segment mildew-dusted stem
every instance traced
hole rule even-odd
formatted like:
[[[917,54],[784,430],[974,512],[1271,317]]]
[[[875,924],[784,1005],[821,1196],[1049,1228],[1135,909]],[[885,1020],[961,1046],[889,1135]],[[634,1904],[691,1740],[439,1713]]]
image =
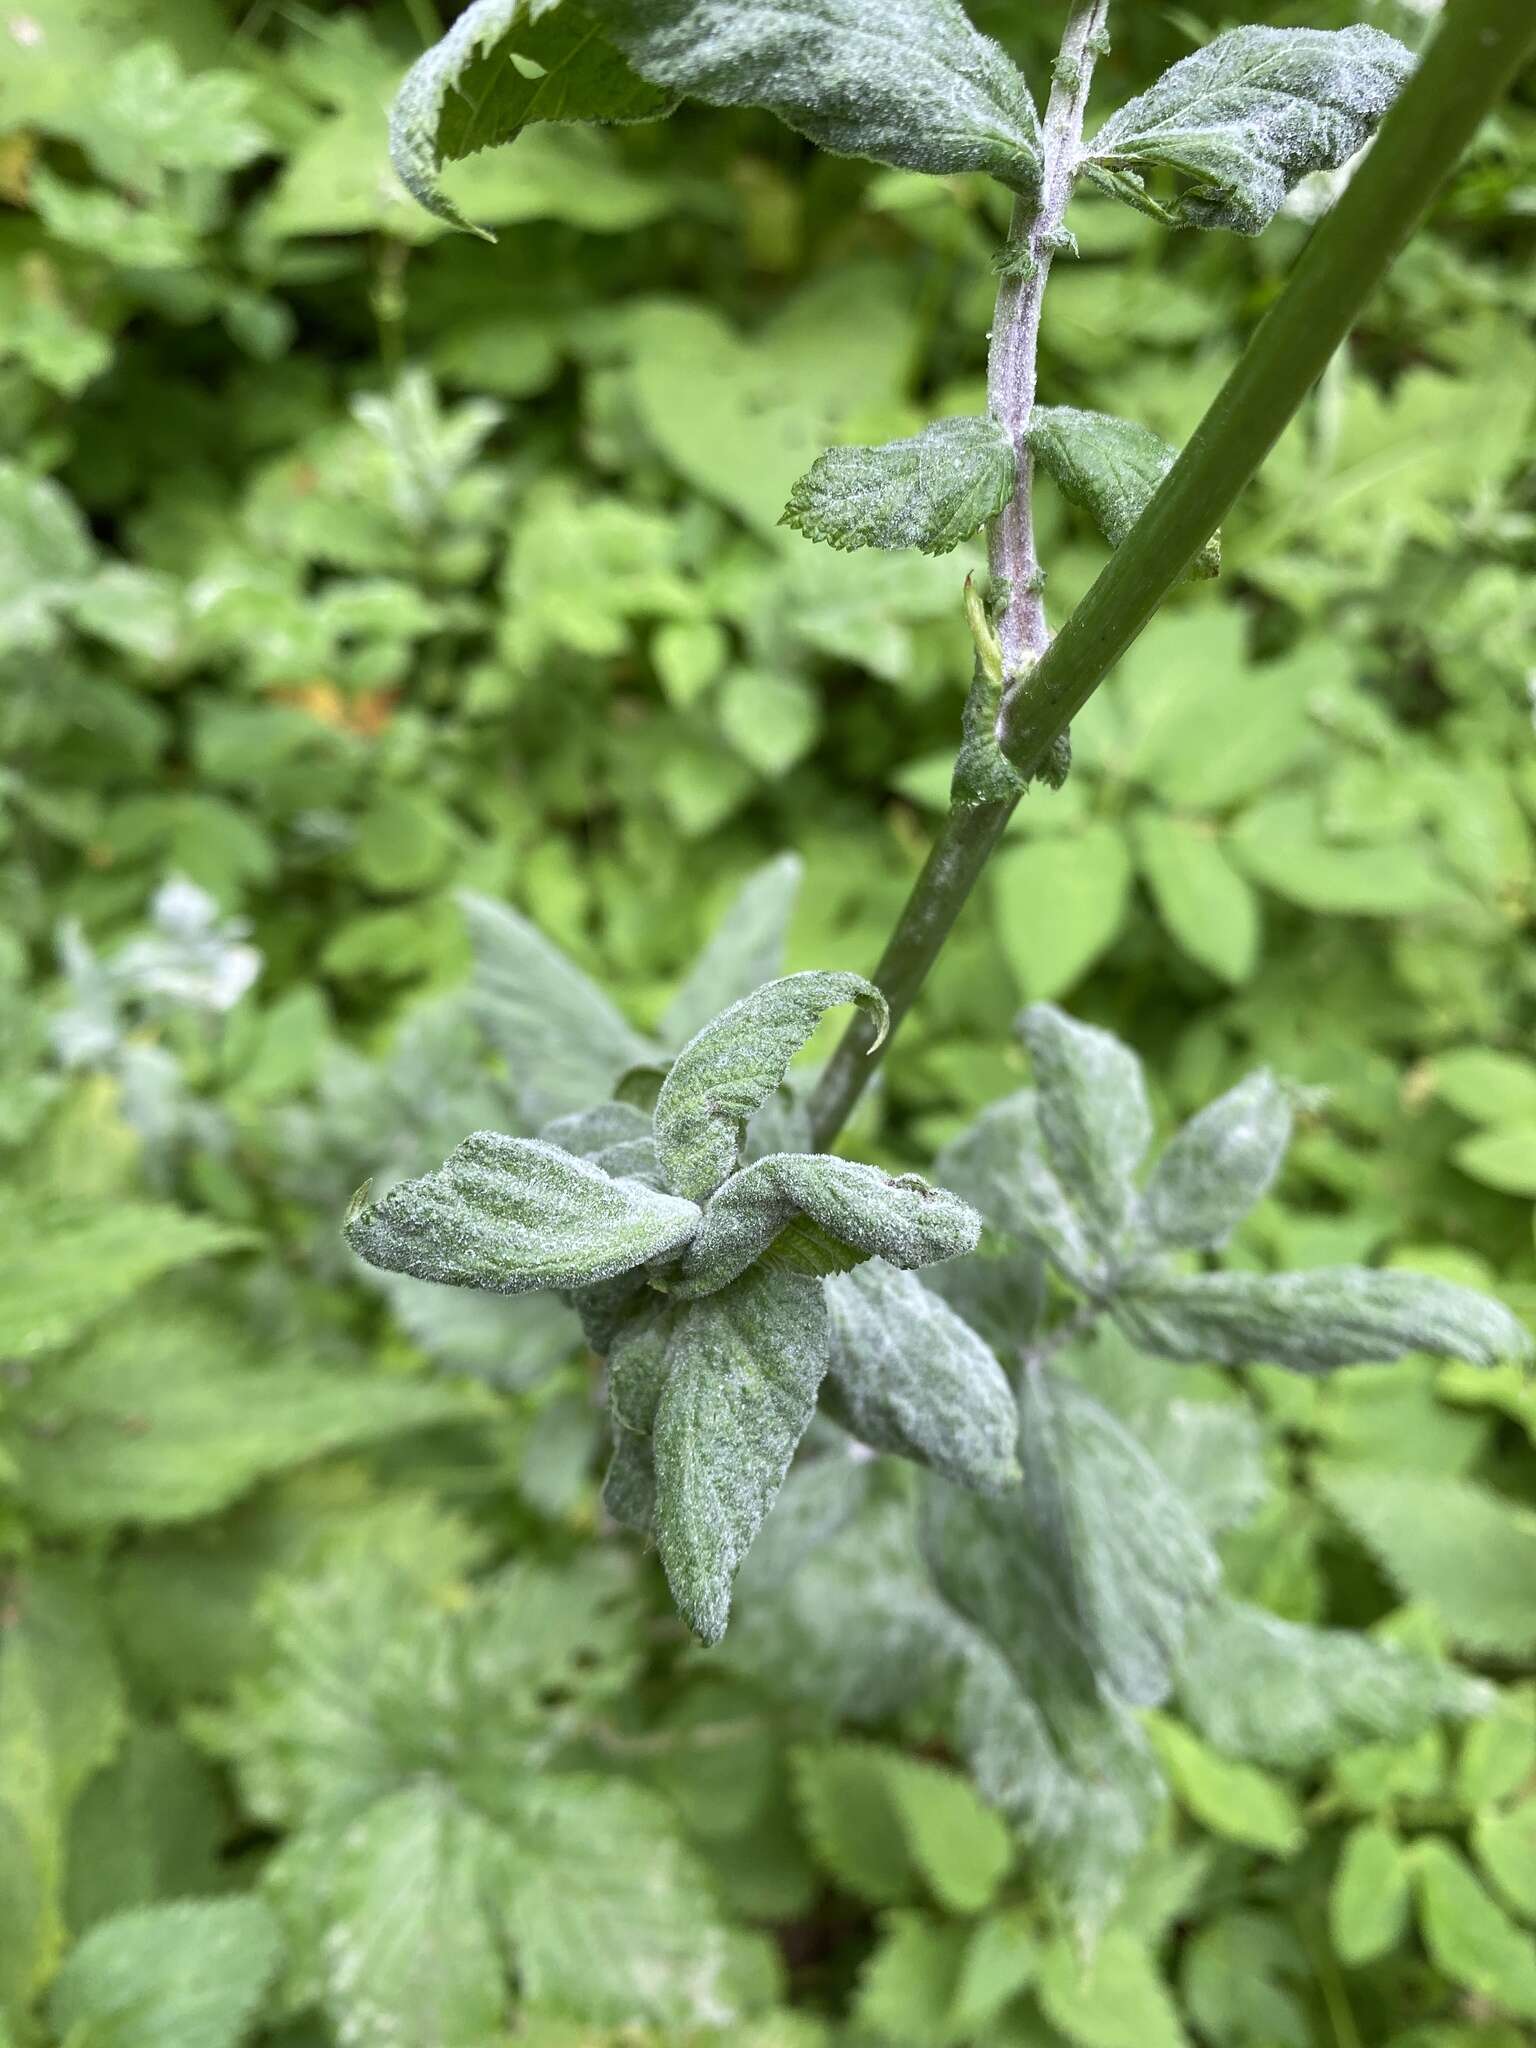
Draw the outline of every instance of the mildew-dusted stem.
[[[988,359],[988,409],[1006,428],[1014,445],[1017,463],[1015,493],[989,531],[989,565],[994,576],[1008,580],[1011,594],[998,626],[1005,674],[1012,674],[1044,653],[1049,639],[1043,600],[1044,578],[1036,546],[1033,515],[1033,456],[1026,439],[1036,398],[1040,320],[1052,262],[1062,243],[1066,211],[1073,189],[1094,62],[1104,35],[1110,0],[1092,0],[1075,8],[1063,37],[1045,120],[1042,183],[1037,196],[1016,200],[1005,261],[1010,267],[997,296]]]
[[[1013,439],[1017,462],[1016,485],[1009,503],[989,529],[989,561],[993,574],[1007,579],[1011,592],[998,629],[1007,674],[1041,657],[1048,643],[1033,520],[1033,462],[1026,438],[1035,401],[1040,318],[1052,261],[1062,241],[1066,208],[1071,197],[1094,61],[1101,46],[1110,0],[1089,0],[1074,7],[1062,40],[1044,124],[1041,186],[1036,194],[1016,200],[989,342],[988,405]],[[1012,813],[1013,801],[955,807],[946,818],[874,976],[890,1007],[892,1031],[904,1017]],[[861,1015],[843,1038],[810,1104],[815,1144],[825,1146],[837,1135],[870,1077],[872,1028]]]
[[[1374,293],[1391,261],[1423,216],[1462,153],[1536,46],[1533,0],[1454,0],[1417,73],[1385,121],[1375,144],[1336,207],[1318,228],[1285,288],[1152,503],[1032,673],[1020,676],[1004,699],[997,734],[1000,747],[1022,772],[1034,767],[1151,616],[1228,510]],[[875,973],[891,1004],[893,1030],[906,1013],[1007,824],[1012,801],[950,811]],[[862,1020],[846,1034],[812,1102],[817,1146],[831,1144],[870,1077],[869,1034]],[[1035,630],[1031,615],[1020,610],[1012,631]],[[1020,551],[1030,540],[1026,524],[1011,536]],[[1008,343],[1016,367],[1034,361]]]

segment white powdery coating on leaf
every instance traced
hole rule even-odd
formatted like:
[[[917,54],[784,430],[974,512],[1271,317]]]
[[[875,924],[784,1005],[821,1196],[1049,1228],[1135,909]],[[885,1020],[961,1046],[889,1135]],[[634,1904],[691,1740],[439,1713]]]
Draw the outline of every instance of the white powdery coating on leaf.
[[[346,1221],[346,1235],[353,1249],[374,1265],[439,1282],[509,1293],[539,1288],[584,1288],[678,1250],[697,1230],[698,1207],[633,1181],[612,1179],[599,1168],[551,1145],[482,1131],[463,1141],[439,1170],[395,1187],[376,1205],[362,1207]]]
[[[1000,45],[977,32],[956,0],[707,0],[587,0],[587,5],[642,76],[662,86],[716,105],[765,107],[828,150],[934,174],[984,170],[1013,185],[1031,187],[1039,180],[1041,126],[1027,84]]]
[[[824,1283],[833,1339],[822,1405],[865,1445],[924,1463],[960,1484],[986,1491],[1001,1490],[1020,1479],[1016,1450],[1018,1417],[1009,1381],[989,1347],[963,1319],[912,1275],[878,1260]]]
[[[1039,1123],[1052,1166],[1069,1196],[1095,1228],[1103,1248],[1111,1250],[1136,1207],[1136,1193],[1132,1180],[1150,1145],[1153,1127],[1141,1063],[1133,1051],[1110,1032],[1079,1023],[1051,1004],[1039,1003],[1024,1012],[1020,1025],[1034,1065]]]
[[[971,1252],[978,1243],[982,1219],[959,1198],[914,1176],[890,1177],[876,1167],[823,1155],[778,1154],[765,1157],[732,1177],[706,1208],[700,1228],[681,1262],[678,1290],[693,1295],[711,1294],[743,1273],[797,1218],[806,1217],[857,1258],[880,1257],[899,1268],[912,1269]]]
[[[882,994],[864,978],[847,972],[810,971],[774,980],[733,1004],[705,1026],[683,1047],[662,1086],[655,1107],[654,1126],[658,1157],[669,1186],[680,1195],[701,1201],[719,1186],[736,1165],[746,1123],[777,1089],[794,1057],[811,1038],[825,1011],[852,1002],[876,1019],[882,1039],[889,1014]]]
[[[1223,1598],[1192,1629],[1179,1671],[1179,1700],[1184,1713],[1207,1740],[1226,1753],[1280,1769],[1306,1769],[1332,1755],[1367,1742],[1410,1742],[1440,1716],[1465,1717],[1485,1712],[1496,1696],[1489,1687],[1452,1666],[1349,1630],[1320,1629],[1286,1621],[1261,1609]]]
[[[821,1282],[813,1277],[759,1267],[722,1292],[689,1306],[673,1328],[668,1348],[668,1375],[656,1410],[654,1445],[657,1544],[675,1600],[691,1628],[708,1645],[725,1633],[734,1576],[783,1482],[796,1448],[811,1420],[827,1357],[828,1323]]]
[[[1099,412],[1067,407],[1037,407],[1030,422],[1029,443],[1039,462],[1069,501],[1086,511],[1113,548],[1124,542],[1177,458],[1177,451],[1146,426]],[[1193,574],[1207,578],[1220,572],[1220,536],[1208,540],[1193,566]]]
[[[1016,472],[1014,449],[1004,429],[988,416],[951,418],[934,422],[918,436],[878,446],[853,446],[827,450],[795,485],[780,523],[842,551],[868,547],[889,550],[916,548],[935,557],[953,550],[1002,509],[1013,492]]]
[[[1485,1365],[1531,1357],[1531,1336],[1500,1302],[1453,1283],[1411,1272],[1342,1267],[1281,1274],[1219,1273],[1148,1280],[1118,1295],[1110,1307],[1128,1335],[1144,1348],[1179,1361],[1234,1365],[1265,1361],[1303,1371],[1320,1371],[1351,1364],[1387,1363],[1417,1350]]]
[[[1339,31],[1253,27],[1236,28],[1174,66],[1150,89],[1114,114],[1089,146],[1087,162],[1116,168],[1158,164],[1200,181],[1178,201],[1173,218],[1200,226],[1256,234],[1268,225],[1292,187],[1309,173],[1338,167],[1357,151],[1372,133],[1412,71],[1414,58],[1394,37],[1359,25]]]
[[[1143,1215],[1153,1235],[1168,1248],[1204,1248],[1220,1244],[1269,1190],[1283,1162],[1291,1138],[1293,1121],[1291,1097],[1269,1070],[1261,1068],[1187,1122],[1159,1160],[1143,1197]]]

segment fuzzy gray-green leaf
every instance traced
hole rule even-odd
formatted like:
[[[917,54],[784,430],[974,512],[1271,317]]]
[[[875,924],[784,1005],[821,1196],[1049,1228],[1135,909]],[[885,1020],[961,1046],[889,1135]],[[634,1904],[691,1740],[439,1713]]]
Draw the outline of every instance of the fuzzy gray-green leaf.
[[[681,1248],[699,1226],[696,1206],[632,1180],[614,1180],[601,1169],[552,1145],[482,1131],[465,1140],[438,1170],[392,1188],[377,1204],[363,1204],[347,1219],[345,1233],[352,1248],[373,1265],[431,1280],[507,1294],[539,1288],[580,1289],[605,1281]]]
[[[1441,1279],[1405,1271],[1342,1267],[1276,1274],[1238,1272],[1149,1277],[1116,1296],[1113,1311],[1133,1343],[1178,1361],[1233,1365],[1265,1361],[1301,1371],[1322,1371],[1355,1363],[1386,1363],[1417,1350],[1487,1365],[1531,1356],[1531,1339],[1523,1327],[1497,1300]]]
[[[981,170],[1020,190],[1038,184],[1041,144],[1038,115],[1023,77],[999,45],[976,30],[957,0],[754,0],[587,0],[588,9],[640,75],[666,91],[717,105],[763,107],[829,151],[938,175]]]
[[[402,83],[390,114],[390,147],[394,166],[404,185],[427,210],[459,227],[471,226],[439,189],[437,174],[443,164],[511,140],[533,120],[638,122],[666,116],[676,104],[676,95],[639,77],[586,9],[571,0],[476,0],[411,68]]]
[[[539,1133],[540,1140],[598,1167],[614,1177],[631,1177],[660,1185],[650,1114],[624,1101],[611,1101],[552,1120]]]
[[[1151,88],[1113,114],[1088,147],[1085,160],[1118,195],[1172,223],[1258,234],[1267,226],[1295,185],[1309,173],[1341,166],[1364,145],[1414,68],[1411,53],[1388,34],[1362,25],[1336,31],[1249,26],[1234,29],[1177,63]],[[1148,199],[1140,183],[1143,169],[1164,168],[1191,182],[1169,210]]]
[[[810,971],[774,980],[736,1002],[701,1029],[680,1052],[660,1090],[653,1119],[658,1155],[669,1185],[677,1193],[699,1202],[713,1192],[737,1165],[745,1123],[777,1090],[794,1056],[806,1045],[826,1010],[852,1002],[875,1018],[883,1039],[888,1014],[884,998],[871,983],[852,973]]]
[[[1153,1706],[1167,1697],[1191,1615],[1216,1592],[1220,1571],[1215,1552],[1191,1507],[1128,1430],[1080,1386],[1031,1363],[1020,1386],[1020,1444],[1025,1482],[1023,1512],[1033,1531],[1037,1552],[1054,1577],[1060,1604],[1091,1665],[1116,1696],[1133,1706]]]
[[[1091,1242],[1083,1218],[1045,1156],[1035,1092],[1026,1088],[984,1109],[969,1129],[941,1152],[934,1166],[937,1176],[977,1207],[992,1230],[1038,1245],[1067,1280],[1083,1291],[1094,1293],[1107,1277],[1099,1252]]]
[[[660,1029],[667,1046],[681,1045],[727,1006],[773,978],[782,968],[789,923],[797,900],[803,874],[803,861],[791,852],[762,865],[747,878],[691,967],[664,1015]]]
[[[1035,457],[1069,501],[1087,513],[1112,547],[1118,547],[1126,538],[1177,459],[1177,450],[1150,429],[1112,415],[1068,407],[1037,407],[1031,421],[1028,440]],[[1219,534],[1209,539],[1192,565],[1191,574],[1205,579],[1219,574],[1221,555]]]
[[[878,1260],[827,1281],[825,1292],[831,1327],[831,1354],[821,1402],[828,1413],[866,1445],[925,1464],[961,1485],[992,1493],[1018,1482],[1017,1413],[1010,1383],[989,1346],[942,1300],[911,1275]]]
[[[957,1197],[911,1174],[893,1178],[874,1166],[823,1155],[775,1153],[735,1174],[705,1208],[703,1221],[680,1266],[676,1289],[686,1295],[704,1295],[720,1289],[765,1254],[775,1264],[821,1274],[841,1271],[876,1256],[906,1271],[974,1251],[980,1235],[980,1217]]]
[[[1112,1251],[1134,1212],[1137,1196],[1133,1181],[1152,1139],[1152,1120],[1140,1061],[1128,1046],[1108,1032],[1075,1021],[1053,1005],[1038,1002],[1024,1012],[1020,1025],[1034,1064],[1039,1121],[1050,1162],[1069,1195],[1084,1214],[1104,1251]]]
[[[666,1378],[656,1410],[653,1440],[658,1548],[674,1597],[689,1626],[708,1645],[725,1633],[734,1576],[771,1506],[811,1418],[828,1357],[828,1318],[819,1279],[759,1266],[721,1292],[688,1306],[669,1330]]]
[[[1206,1107],[1179,1132],[1158,1161],[1143,1196],[1143,1218],[1154,1237],[1167,1248],[1206,1248],[1222,1244],[1241,1220],[1268,1192],[1283,1162],[1291,1138],[1293,1122],[1291,1095],[1269,1070],[1262,1068]]]
[[[916,436],[877,446],[849,446],[830,449],[797,481],[780,522],[838,550],[916,548],[935,557],[952,551],[1001,510],[1013,492],[1017,459],[1005,430],[989,416],[938,419]]]
[[[630,1067],[655,1058],[656,1048],[631,1028],[602,991],[530,923],[510,907],[467,892],[458,900],[466,922],[474,964],[469,996],[477,1024],[508,1063],[523,1109],[532,1121],[580,1110],[610,1095],[618,1078]]]
[[[1181,1710],[1207,1740],[1227,1754],[1286,1770],[1308,1769],[1331,1755],[1365,1742],[1411,1742],[1440,1715],[1463,1717],[1483,1712],[1492,1697],[1486,1684],[1440,1662],[1354,1631],[1312,1628],[1230,1599],[1219,1599],[1193,1625],[1180,1662],[1178,1688]]]

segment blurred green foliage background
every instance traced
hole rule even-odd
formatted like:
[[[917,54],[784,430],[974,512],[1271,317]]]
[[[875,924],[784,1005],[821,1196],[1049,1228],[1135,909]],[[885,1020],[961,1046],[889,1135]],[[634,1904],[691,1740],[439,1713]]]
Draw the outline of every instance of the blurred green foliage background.
[[[1159,1740],[1177,1811],[1087,1979],[1043,1925],[1029,1870],[925,1731],[870,1697],[796,1697],[779,1672],[687,1650],[647,1565],[598,1521],[598,1392],[565,1327],[443,1310],[354,1270],[335,1228],[358,1181],[431,1164],[468,1129],[516,1114],[465,1015],[461,888],[513,901],[646,1028],[749,873],[789,848],[804,862],[788,965],[870,969],[944,800],[970,658],[959,588],[974,559],[833,555],[777,527],[789,485],[821,449],[979,409],[1003,195],[819,156],[771,120],[701,112],[620,133],[540,127],[444,181],[497,246],[446,233],[389,174],[383,115],[404,66],[441,28],[431,0],[371,8],[215,0],[14,0],[0,28],[0,2041],[108,2048],[683,2041],[714,2024],[739,2043],[1274,2048],[1518,2048],[1536,2017],[1536,1394],[1512,1378],[1412,1363],[1304,1384],[1260,1368],[1227,1389],[1263,1426],[1267,1503],[1227,1547],[1243,1591],[1290,1618],[1385,1627],[1494,1679],[1500,1704],[1465,1735],[1362,1745],[1287,1772],[1219,1756],[1173,1719]],[[1241,1258],[1296,1266],[1383,1255],[1487,1286],[1536,1314],[1536,953],[1536,89],[1529,80],[1482,141],[1226,531],[1223,579],[1182,592],[1080,719],[1068,788],[1030,795],[851,1143],[911,1167],[1026,1072],[1010,1023],[1022,1000],[1057,998],[1137,1045],[1170,1123],[1262,1060],[1316,1091],[1286,1179],[1244,1236]],[[1325,193],[1308,190],[1262,241],[1182,236],[1086,194],[1045,314],[1042,394],[1186,435],[1285,274]],[[1094,102],[1109,109],[1230,20],[1381,25],[1420,40],[1430,6],[1124,4]],[[1042,545],[1058,620],[1097,571],[1100,547],[1042,487]],[[1063,8],[975,4],[1042,88]],[[465,1786],[554,1785],[515,1856]],[[474,1897],[504,1881],[518,1898],[514,1963],[477,1945]]]

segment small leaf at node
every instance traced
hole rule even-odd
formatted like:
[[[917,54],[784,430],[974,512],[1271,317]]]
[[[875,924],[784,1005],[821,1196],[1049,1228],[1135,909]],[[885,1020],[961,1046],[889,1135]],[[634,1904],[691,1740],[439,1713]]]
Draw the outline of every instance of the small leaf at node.
[[[1016,464],[1012,443],[998,421],[984,416],[937,420],[914,437],[874,447],[852,446],[827,450],[795,485],[780,523],[840,550],[917,548],[930,555],[947,554],[1003,509],[1014,488]]]

